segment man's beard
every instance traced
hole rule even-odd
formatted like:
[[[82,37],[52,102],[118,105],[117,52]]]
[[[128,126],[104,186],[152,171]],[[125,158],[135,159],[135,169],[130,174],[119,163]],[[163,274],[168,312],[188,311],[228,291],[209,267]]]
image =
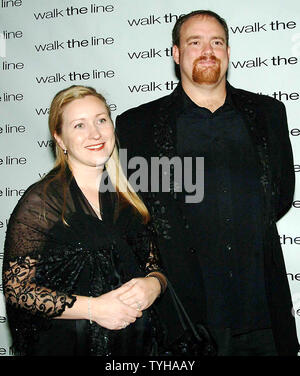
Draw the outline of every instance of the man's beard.
[[[204,83],[209,84],[213,84],[217,82],[220,76],[221,66],[221,60],[217,58],[213,55],[209,56],[201,56],[194,61],[193,66],[193,70],[192,75],[193,81],[199,84],[203,84]],[[213,65],[209,66],[205,66],[201,65],[202,60],[203,61],[213,61],[216,63]]]

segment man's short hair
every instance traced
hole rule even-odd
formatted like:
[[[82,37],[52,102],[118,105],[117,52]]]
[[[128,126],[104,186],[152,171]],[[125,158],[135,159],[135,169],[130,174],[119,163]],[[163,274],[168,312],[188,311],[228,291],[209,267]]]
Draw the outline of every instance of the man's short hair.
[[[191,12],[178,18],[173,28],[172,35],[172,41],[173,45],[179,46],[180,42],[180,33],[181,27],[185,21],[186,22],[191,17],[199,15],[211,17],[216,19],[220,24],[223,28],[226,36],[226,41],[227,47],[229,44],[229,36],[228,27],[226,21],[217,14],[215,12],[208,10],[197,10],[192,12]]]

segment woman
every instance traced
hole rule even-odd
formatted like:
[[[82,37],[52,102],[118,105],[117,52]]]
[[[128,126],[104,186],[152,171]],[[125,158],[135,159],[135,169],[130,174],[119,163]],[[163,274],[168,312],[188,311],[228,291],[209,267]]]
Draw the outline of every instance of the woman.
[[[146,207],[129,185],[120,168],[113,124],[104,98],[91,87],[73,86],[58,93],[54,98],[50,107],[49,124],[50,131],[56,143],[56,165],[44,179],[28,188],[16,207],[10,219],[6,237],[3,270],[4,291],[7,304],[7,312],[15,349],[25,355],[150,355],[155,354],[158,333],[154,310],[149,308],[166,287],[166,280],[158,270],[158,257]]]

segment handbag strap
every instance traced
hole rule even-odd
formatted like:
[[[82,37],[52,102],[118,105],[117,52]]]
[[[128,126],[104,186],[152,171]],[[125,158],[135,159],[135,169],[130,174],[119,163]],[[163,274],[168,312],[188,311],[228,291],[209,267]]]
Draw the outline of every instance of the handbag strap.
[[[201,340],[195,327],[190,318],[183,305],[181,301],[177,295],[172,285],[168,279],[168,287],[176,309],[180,321],[185,331],[187,328],[186,324],[185,324],[183,316],[184,316],[188,324],[193,332],[195,336],[199,341]]]

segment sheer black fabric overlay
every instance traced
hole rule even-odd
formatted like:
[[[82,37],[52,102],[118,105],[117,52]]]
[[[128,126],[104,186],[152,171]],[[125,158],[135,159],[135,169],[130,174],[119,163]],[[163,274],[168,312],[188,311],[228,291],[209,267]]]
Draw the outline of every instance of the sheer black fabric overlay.
[[[114,215],[116,204],[116,194],[106,193],[99,194],[103,220],[99,219],[77,185],[75,179],[71,177],[66,194],[65,224],[62,220],[63,195],[61,183],[56,180],[48,184],[51,174],[41,181],[28,188],[11,215],[6,235],[3,268],[3,282],[7,313],[15,351],[28,355],[151,355],[158,335],[158,321],[152,308],[143,312],[143,317],[122,331],[112,331],[85,320],[56,320],[67,307],[72,307],[76,299],[75,295],[98,296],[118,287],[132,278],[141,277],[152,271],[159,270],[159,258],[155,238],[155,232],[151,224],[143,225],[140,219],[129,206],[121,211],[116,221]]]

